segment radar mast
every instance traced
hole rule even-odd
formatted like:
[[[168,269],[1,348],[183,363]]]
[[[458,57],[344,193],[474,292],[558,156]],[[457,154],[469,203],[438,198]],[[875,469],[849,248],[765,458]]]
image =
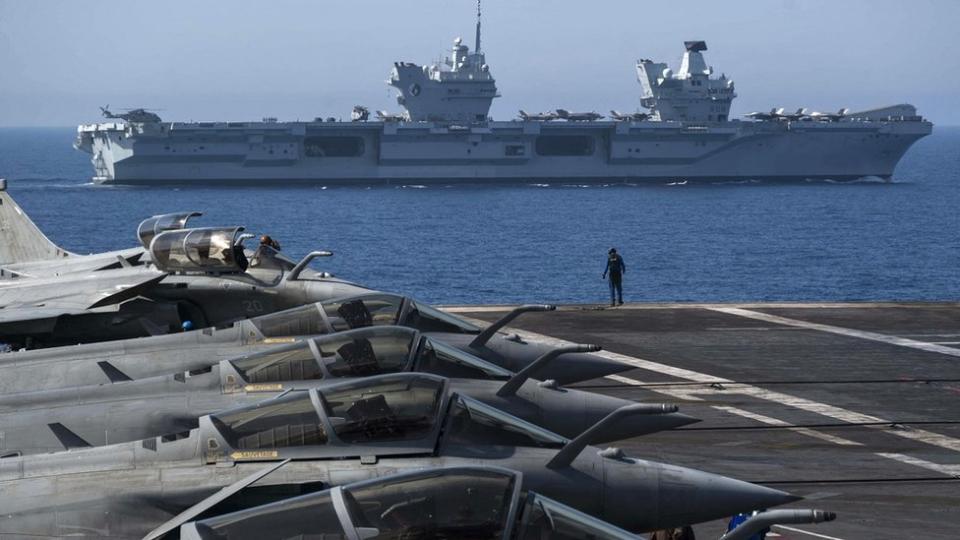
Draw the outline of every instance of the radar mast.
[[[477,0],[477,17],[476,30],[475,45],[474,52],[479,53],[481,49],[480,47],[481,43],[481,0]]]

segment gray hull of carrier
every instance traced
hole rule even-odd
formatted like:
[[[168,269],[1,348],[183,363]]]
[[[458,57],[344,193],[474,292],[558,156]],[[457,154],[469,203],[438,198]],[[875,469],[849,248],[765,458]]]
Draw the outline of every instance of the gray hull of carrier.
[[[356,107],[351,121],[278,122],[272,118],[259,122],[165,122],[141,108],[118,116],[103,110],[111,121],[79,126],[75,147],[91,154],[95,182],[109,184],[313,184],[546,183],[613,183],[831,179],[839,181],[867,178],[891,179],[898,161],[915,141],[932,132],[932,124],[919,116],[913,106],[904,104],[857,112],[820,113],[803,110],[783,114],[782,109],[747,114],[748,120],[729,120],[730,105],[736,96],[733,79],[716,75],[703,59],[704,41],[689,41],[678,71],[646,59],[635,63],[643,112],[621,113],[611,110],[611,122],[595,112],[522,113],[516,121],[495,121],[489,117],[490,105],[500,94],[480,46],[478,20],[476,46],[473,52],[457,38],[448,59],[426,66],[397,61],[387,83],[395,89],[402,113],[377,112],[378,121],[370,121],[366,107]]]

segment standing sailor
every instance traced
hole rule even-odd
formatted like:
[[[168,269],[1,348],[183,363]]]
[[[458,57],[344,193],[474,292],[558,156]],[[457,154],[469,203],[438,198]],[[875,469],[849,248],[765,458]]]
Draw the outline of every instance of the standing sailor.
[[[621,256],[617,252],[615,248],[611,248],[608,253],[608,257],[606,267],[603,273],[602,279],[606,279],[609,273],[609,285],[611,300],[611,306],[619,305],[623,305],[622,292],[622,275],[626,272],[625,264]]]

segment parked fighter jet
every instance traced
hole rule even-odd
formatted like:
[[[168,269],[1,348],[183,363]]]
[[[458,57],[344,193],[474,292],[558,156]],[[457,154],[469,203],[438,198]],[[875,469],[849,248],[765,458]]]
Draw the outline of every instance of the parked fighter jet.
[[[179,529],[180,540],[234,540],[258,538],[422,538],[530,540],[544,539],[642,540],[640,537],[532,491],[524,491],[524,476],[518,472],[497,467],[447,467],[417,471],[368,480],[184,524]]]
[[[647,113],[640,112],[628,113],[622,113],[615,110],[610,110],[611,118],[617,121],[629,121],[638,122],[643,121],[648,119],[650,115]]]
[[[443,467],[377,478],[186,523],[179,528],[180,540],[241,540],[266,537],[283,538],[501,538],[505,540],[573,539],[618,540],[642,540],[638,536],[532,491],[524,492],[524,476],[516,471],[494,467]],[[719,540],[747,540],[771,525],[791,523],[818,523],[835,519],[835,514],[819,510],[788,509],[759,512]],[[169,526],[162,526],[157,533],[169,530]],[[158,538],[156,534],[147,535],[147,539]]]
[[[519,110],[519,116],[522,120],[527,121],[549,121],[554,120],[558,118],[557,114],[552,112],[542,113],[527,113],[523,110]]]
[[[776,120],[782,117],[784,110],[783,108],[774,108],[767,112],[751,112],[744,115],[745,117],[760,121],[767,121]]]
[[[106,118],[115,119],[121,119],[128,122],[135,123],[160,123],[161,119],[157,114],[147,109],[139,108],[124,109],[125,113],[115,114],[109,110],[109,105],[102,107],[100,107],[102,115]]]
[[[507,324],[523,313],[534,310],[550,310],[553,306],[524,306],[513,311],[483,330],[464,320],[407,297],[384,293],[370,293],[298,307],[238,322],[222,328],[208,328],[160,336],[0,354],[0,393],[86,386],[205,369],[221,360],[255,352],[279,343],[289,343],[299,338],[370,326],[399,325],[417,329],[431,337],[513,372],[520,371],[555,348],[548,344],[522,340],[518,336],[499,333]],[[567,353],[533,374],[535,379],[552,379],[561,384],[568,384],[628,371],[631,366],[585,353]]]
[[[390,113],[386,111],[382,110],[377,110],[376,115],[377,119],[383,122],[400,122],[406,120],[405,116],[401,113]]]
[[[798,108],[794,113],[790,113],[780,114],[778,119],[789,121],[796,121],[800,120],[809,116],[806,108]]]
[[[565,353],[597,349],[592,346],[576,346],[552,352],[516,374],[405,327],[381,326],[347,331],[271,348],[252,355],[219,362],[209,368],[112,384],[4,394],[0,395],[0,420],[4,433],[0,453],[31,454],[136,440],[195,428],[198,417],[240,405],[258,402],[273,394],[309,390],[345,380],[408,371],[425,372],[454,377],[449,386],[457,392],[496,407],[569,438],[575,436],[615,410],[632,402],[531,380],[529,376]],[[648,417],[644,415],[621,423],[623,430],[605,434],[610,439],[590,441],[598,444],[691,424],[697,420],[681,414],[665,414]]]
[[[816,120],[831,121],[831,122],[838,121],[845,117],[849,112],[849,108],[842,108],[835,113],[828,113],[814,112],[810,113],[810,117]]]
[[[711,520],[758,508],[767,508],[798,499],[787,493],[700,471],[628,457],[616,449],[601,451],[586,444],[630,415],[650,413],[650,407],[639,403],[616,411],[571,441],[474,399],[451,392],[447,380],[429,375],[407,373],[381,376],[379,388],[371,388],[368,381],[346,383],[283,396],[255,405],[201,417],[198,428],[181,434],[102,447],[0,459],[0,490],[4,495],[0,535],[55,536],[93,531],[100,536],[141,536],[159,527],[170,531],[220,503],[241,503],[245,496],[269,498],[327,488],[394,473],[446,466],[502,466],[524,474],[524,487],[629,530],[643,531]]]
[[[370,290],[356,284],[334,278],[328,274],[309,270],[307,266],[314,258],[332,255],[328,252],[312,252],[297,264],[270,247],[262,245],[248,258],[241,243],[251,235],[242,235],[243,227],[172,230],[157,234],[150,242],[151,266],[16,282],[0,282],[0,337],[14,348],[59,345],[154,335],[179,331],[186,320],[196,327],[223,325],[254,315],[274,312],[307,303]]]
[[[602,119],[604,116],[594,112],[570,112],[564,109],[557,109],[556,112],[559,118],[569,121],[592,121]]]

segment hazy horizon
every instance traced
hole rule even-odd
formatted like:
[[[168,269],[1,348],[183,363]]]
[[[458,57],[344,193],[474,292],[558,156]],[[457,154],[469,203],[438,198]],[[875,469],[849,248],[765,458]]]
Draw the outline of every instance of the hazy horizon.
[[[56,0],[29,2],[0,0],[0,127],[65,126],[99,120],[99,106],[158,108],[164,120],[199,121],[256,120],[268,115],[291,121],[331,116],[346,119],[355,104],[398,112],[394,90],[384,83],[394,60],[427,64],[447,54],[454,36],[473,46],[475,1],[467,0],[425,0],[406,4],[368,0],[317,2],[282,0],[266,4],[245,0],[234,1],[92,4]],[[960,125],[956,102],[960,94],[960,62],[952,49],[960,1],[928,0],[915,2],[794,0],[723,3],[695,1],[678,6],[614,0],[601,3],[485,0],[482,45],[502,96],[495,100],[490,114],[499,121],[515,118],[517,109],[540,111],[562,107],[574,110],[637,110],[640,102],[634,64],[641,57],[678,66],[684,40],[701,39],[708,43],[707,63],[734,80],[738,91],[731,116],[778,107],[834,111],[845,106],[855,110],[909,102],[937,125]]]

